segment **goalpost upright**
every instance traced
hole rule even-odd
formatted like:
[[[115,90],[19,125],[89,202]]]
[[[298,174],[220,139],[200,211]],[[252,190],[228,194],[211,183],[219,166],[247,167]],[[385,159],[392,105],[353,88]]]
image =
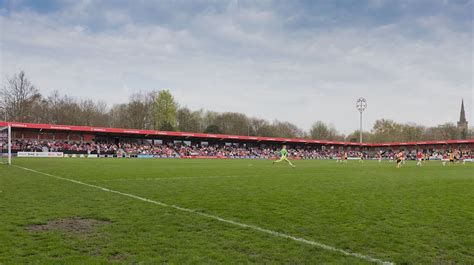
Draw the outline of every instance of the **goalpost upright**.
[[[11,149],[11,126],[9,123],[8,128],[8,144],[7,142],[8,148],[8,165],[11,165],[11,156],[12,158]]]

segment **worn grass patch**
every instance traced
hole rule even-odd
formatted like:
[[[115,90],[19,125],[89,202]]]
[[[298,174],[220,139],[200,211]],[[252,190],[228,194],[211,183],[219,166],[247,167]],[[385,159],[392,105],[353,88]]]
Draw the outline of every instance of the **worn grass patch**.
[[[78,217],[70,217],[72,218],[67,218],[56,220],[51,220],[44,224],[32,224],[27,226],[27,230],[34,232],[40,232],[55,231],[53,230],[59,231],[78,234],[88,234],[93,232],[95,227],[99,225],[109,224],[110,222],[102,220],[91,219]]]

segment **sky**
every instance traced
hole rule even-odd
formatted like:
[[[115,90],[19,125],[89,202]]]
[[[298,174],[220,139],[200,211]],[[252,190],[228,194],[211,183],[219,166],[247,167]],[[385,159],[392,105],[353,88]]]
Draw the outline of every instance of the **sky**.
[[[319,120],[332,124],[342,133],[349,133],[359,128],[359,115],[354,104],[359,97],[367,98],[368,106],[364,113],[364,129],[370,129],[374,121],[381,118],[430,126],[458,121],[462,97],[465,102],[467,116],[470,127],[474,125],[474,57],[473,0],[386,0],[347,0],[271,1],[177,0],[171,1],[133,0],[0,0],[0,73],[2,86],[8,77],[23,70],[43,95],[56,91],[79,98],[91,98],[113,104],[126,102],[132,93],[164,89],[170,90],[180,104],[195,110],[202,108],[217,111],[241,112],[253,117],[292,122],[304,129],[309,129],[312,123]]]

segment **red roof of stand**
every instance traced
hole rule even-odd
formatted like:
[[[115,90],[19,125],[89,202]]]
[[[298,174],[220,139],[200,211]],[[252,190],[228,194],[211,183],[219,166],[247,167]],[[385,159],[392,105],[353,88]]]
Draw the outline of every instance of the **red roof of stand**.
[[[376,147],[397,146],[403,146],[424,145],[436,145],[457,144],[474,144],[474,139],[469,139],[467,140],[441,140],[427,141],[407,142],[398,142],[380,143],[368,144],[368,146],[372,147]]]
[[[10,122],[0,121],[0,126],[6,126],[9,124],[14,128],[36,129],[51,130],[70,131],[98,133],[112,133],[121,134],[140,135],[180,137],[205,138],[214,139],[240,140],[249,141],[261,141],[284,142],[313,144],[336,145],[364,146],[373,147],[405,146],[418,145],[436,145],[470,143],[474,144],[474,139],[466,140],[425,141],[415,142],[401,142],[366,144],[368,143],[363,143],[335,141],[321,140],[299,139],[268,137],[245,136],[201,133],[179,132],[160,131],[152,130],[141,130],[117,128],[109,128],[85,126],[58,125],[48,124],[39,124],[15,122]]]

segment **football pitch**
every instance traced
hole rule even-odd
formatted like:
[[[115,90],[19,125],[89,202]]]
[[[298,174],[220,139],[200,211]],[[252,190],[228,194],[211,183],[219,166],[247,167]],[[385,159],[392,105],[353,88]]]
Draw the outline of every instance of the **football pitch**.
[[[442,166],[440,162],[428,162],[422,167],[416,167],[413,161],[396,170],[394,162],[350,161],[346,164],[339,164],[334,161],[296,160],[294,169],[284,164],[272,165],[271,161],[239,159],[230,160],[126,159],[33,158],[29,159],[14,159],[13,166],[0,166],[0,263],[9,264],[26,263],[55,264],[76,263],[132,263],[153,264],[160,263],[183,264],[221,263],[362,264],[382,263],[411,264],[474,264],[474,162],[464,165]],[[94,220],[95,224],[85,227],[55,227],[54,220]]]

